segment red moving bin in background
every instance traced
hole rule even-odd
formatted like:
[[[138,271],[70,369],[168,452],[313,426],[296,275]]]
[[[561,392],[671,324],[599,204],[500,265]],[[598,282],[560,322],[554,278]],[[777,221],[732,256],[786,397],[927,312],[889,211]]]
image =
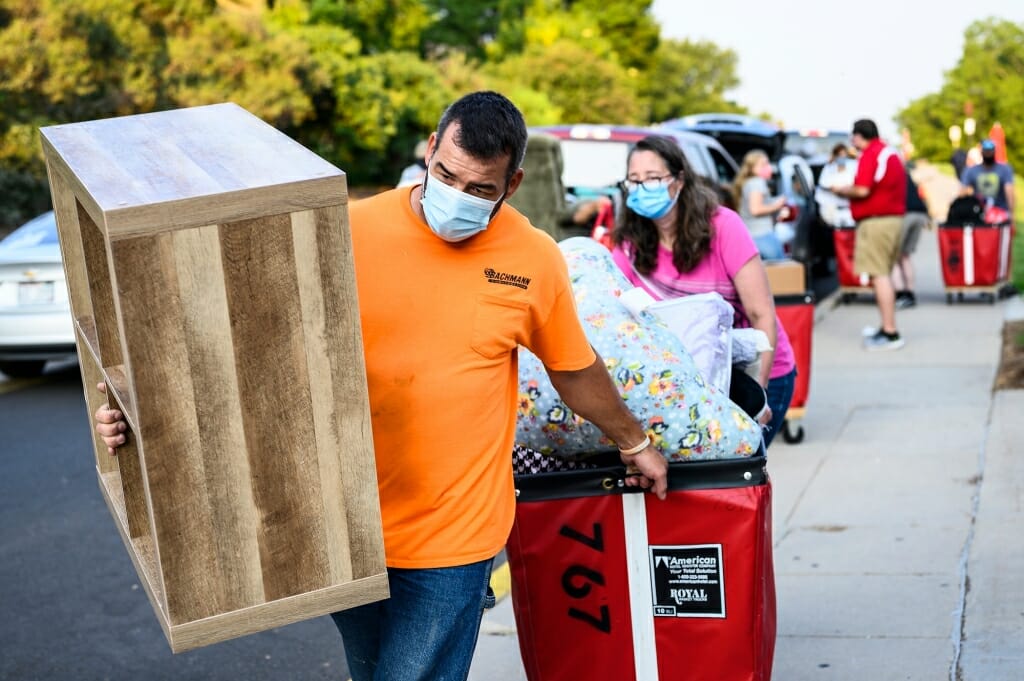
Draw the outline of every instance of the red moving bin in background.
[[[579,679],[613,679],[617,681],[770,681],[776,633],[775,585],[772,559],[771,490],[763,458],[670,463],[668,499],[664,501],[624,485],[623,466],[516,476],[517,515],[506,550],[512,578],[512,596],[522,657],[528,681],[575,681]]]
[[[938,232],[943,279],[946,290],[946,304],[952,304],[954,292],[961,301],[964,293],[980,293],[991,302],[995,301],[1002,287],[1009,280],[1013,229],[1012,221],[997,224],[955,225],[939,225]]]
[[[809,390],[815,303],[815,295],[810,291],[800,295],[778,295],[774,297],[777,316],[788,336],[794,353],[797,372],[793,393],[781,434],[786,443],[795,444],[801,442],[804,437],[804,428],[799,422],[804,418]]]
[[[850,302],[860,293],[873,293],[869,278],[854,271],[854,255],[856,236],[856,227],[833,227],[833,237],[837,271],[837,275],[842,302]]]

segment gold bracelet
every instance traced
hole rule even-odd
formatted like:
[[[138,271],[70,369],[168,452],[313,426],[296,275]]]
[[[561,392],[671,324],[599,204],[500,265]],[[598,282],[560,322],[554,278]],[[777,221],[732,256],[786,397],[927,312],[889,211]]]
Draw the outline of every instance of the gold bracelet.
[[[645,434],[644,439],[639,445],[625,449],[619,448],[620,455],[625,456],[633,456],[638,454],[652,444],[649,436]]]

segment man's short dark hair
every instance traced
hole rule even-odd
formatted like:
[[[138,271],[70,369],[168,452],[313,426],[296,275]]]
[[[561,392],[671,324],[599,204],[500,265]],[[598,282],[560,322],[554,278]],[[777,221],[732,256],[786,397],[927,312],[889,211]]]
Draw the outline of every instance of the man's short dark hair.
[[[501,94],[491,91],[480,91],[466,95],[450,105],[443,114],[437,128],[438,142],[442,138],[450,123],[457,122],[459,127],[458,134],[452,141],[472,156],[479,159],[488,160],[507,154],[510,158],[506,181],[510,180],[523,161],[527,139],[527,131],[523,115],[512,102]]]
[[[878,129],[874,121],[869,119],[860,119],[855,122],[853,126],[852,133],[860,136],[866,140],[873,140],[879,137]]]

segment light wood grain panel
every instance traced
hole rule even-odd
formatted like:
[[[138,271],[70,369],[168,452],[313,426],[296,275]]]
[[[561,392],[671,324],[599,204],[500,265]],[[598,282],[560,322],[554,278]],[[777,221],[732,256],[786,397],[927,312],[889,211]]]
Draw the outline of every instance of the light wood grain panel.
[[[283,215],[222,225],[220,231],[223,272],[229,307],[241,406],[255,502],[260,514],[258,532],[265,593],[269,601],[328,586],[330,572],[319,482],[319,474],[296,276],[296,268],[289,215]]]
[[[149,535],[151,531],[149,520],[150,515],[147,506],[137,441],[132,431],[126,431],[124,444],[118,447],[116,459],[119,472],[129,536],[133,538]]]
[[[78,222],[81,228],[82,243],[88,276],[89,294],[91,298],[98,344],[99,359],[102,366],[123,364],[122,353],[119,336],[113,295],[112,282],[106,243],[99,229],[91,217],[80,203],[77,206]]]
[[[324,503],[324,522],[330,568],[329,582],[336,583],[352,580],[352,561],[346,509],[348,503],[343,490],[341,452],[341,436],[335,416],[339,397],[334,394],[331,378],[332,368],[328,346],[326,313],[321,282],[320,261],[315,217],[310,210],[291,215],[302,325],[309,376],[310,396],[319,463],[320,484]]]
[[[218,193],[215,204],[205,197],[171,201],[164,203],[107,211],[105,215],[107,230],[112,240],[218,223],[257,218],[270,214],[305,210],[338,203],[344,197],[340,189],[345,185],[334,177],[274,186],[268,189]]]
[[[95,324],[93,317],[89,316],[84,316],[75,318],[75,326],[80,338],[84,344],[80,349],[89,353],[96,365],[100,366],[98,343]]]
[[[124,506],[119,474],[115,471],[110,473],[99,475],[99,485],[103,498],[115,521],[115,525],[128,552],[145,591],[151,603],[166,637],[170,641],[171,635],[161,577],[159,572],[155,545],[150,535],[132,539],[128,533],[127,522],[123,512]]]
[[[53,208],[58,228],[58,234],[69,300],[74,318],[93,316],[92,303],[89,293],[88,277],[78,216],[78,203],[67,182],[62,175],[52,170],[48,161],[47,173],[53,199]]]
[[[152,238],[121,241],[112,244],[125,331],[126,350],[132,358],[131,377],[135,390],[143,460],[151,501],[157,549],[171,624],[190,621],[222,612],[222,567],[218,562],[216,524],[205,485],[206,475],[193,398],[195,394],[184,332],[186,311],[182,308],[170,234]]]
[[[102,474],[118,470],[117,460],[107,452],[107,448],[96,430],[96,424],[92,417],[100,407],[106,403],[106,399],[96,386],[105,380],[99,366],[98,361],[90,351],[84,347],[85,339],[77,338],[78,347],[79,365],[81,371],[88,423],[92,439],[97,470]]]
[[[42,128],[44,150],[61,164],[104,215],[104,229],[111,238],[175,228],[185,228],[337,204],[345,202],[343,172],[235,104],[222,104]]]
[[[248,112],[233,104],[189,108],[176,116],[142,116],[137,119],[153,140],[173,140],[178,154],[193,161],[197,169],[192,172],[200,173],[218,186],[220,192],[285,185],[320,177],[340,174],[339,170]],[[195,192],[169,192],[160,198],[164,200],[199,195]]]
[[[152,532],[143,472],[135,429],[138,422],[131,399],[128,384],[123,365],[104,368],[102,372],[106,389],[106,400],[109,407],[121,410],[129,429],[124,433],[125,442],[117,448],[116,458],[104,453],[106,457],[114,459],[118,469],[123,492],[122,498],[129,535],[134,538],[150,535]]]
[[[235,361],[226,293],[222,274],[218,227],[206,227],[175,232],[172,237],[182,308],[191,312],[183,317],[185,340],[190,361],[203,467],[211,509],[211,518],[215,524],[217,560],[222,567],[222,607],[229,611],[264,602],[264,591],[256,528],[259,515],[250,482],[252,474],[248,460],[238,387],[235,375]]]
[[[180,652],[201,646],[285,625],[313,617],[351,608],[388,598],[389,590],[386,574],[380,574],[371,577],[302,594],[270,603],[224,614],[207,619],[171,627],[169,637],[174,652]]]
[[[352,577],[359,578],[382,572],[385,563],[383,551],[375,464],[359,313],[347,215],[341,206],[312,211],[316,243],[315,250],[307,246],[319,281],[310,281],[305,291],[316,306],[322,306],[323,333],[315,337],[328,361],[324,366],[330,371],[319,372],[321,394],[331,396],[314,408],[329,409],[329,418],[324,419],[329,425],[333,441],[320,447],[322,457],[338,457],[337,467],[344,473],[338,479],[340,491],[324,495],[325,500],[336,498],[343,500],[350,552]],[[307,336],[307,346],[313,345],[313,339]],[[334,475],[333,466],[324,476]],[[304,300],[304,315],[309,313]],[[318,423],[318,437],[322,430]]]
[[[104,220],[106,207],[102,206],[93,195],[93,191],[104,184],[124,187],[133,185],[134,180],[121,169],[110,151],[98,146],[89,135],[82,134],[83,130],[73,130],[72,126],[41,127],[41,145],[52,174],[62,179],[76,200],[83,205],[101,229],[105,227]],[[73,167],[86,160],[95,170],[88,179],[93,185],[89,186]],[[49,136],[60,128],[66,132],[57,147]],[[55,190],[51,186],[51,195]]]
[[[111,399],[117,404],[111,404],[121,410],[131,430],[138,430],[138,420],[131,388],[124,365],[104,367],[104,372],[106,379],[108,394],[108,403]]]

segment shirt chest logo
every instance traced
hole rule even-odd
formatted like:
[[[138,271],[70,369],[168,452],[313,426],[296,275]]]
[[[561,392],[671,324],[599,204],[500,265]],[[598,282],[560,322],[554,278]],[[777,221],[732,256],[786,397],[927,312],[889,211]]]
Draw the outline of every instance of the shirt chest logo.
[[[488,283],[514,286],[526,290],[531,282],[530,278],[525,276],[495,271],[493,268],[484,268],[484,275]]]

